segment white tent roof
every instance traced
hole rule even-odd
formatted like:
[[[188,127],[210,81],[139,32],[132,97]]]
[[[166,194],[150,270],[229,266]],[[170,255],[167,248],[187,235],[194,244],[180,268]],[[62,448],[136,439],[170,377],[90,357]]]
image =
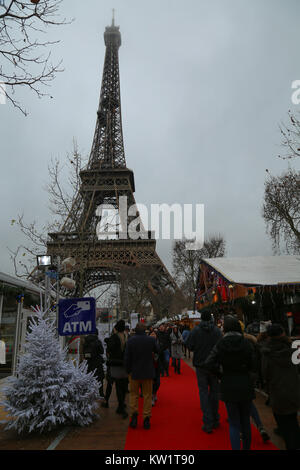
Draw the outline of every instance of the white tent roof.
[[[181,318],[186,318],[188,317],[190,319],[197,319],[201,318],[201,313],[192,311],[188,311],[185,313],[180,315]]]
[[[266,285],[295,284],[300,283],[300,256],[290,256],[266,256],[235,258],[218,258],[204,259],[203,261],[229,281],[236,284],[257,285]]]

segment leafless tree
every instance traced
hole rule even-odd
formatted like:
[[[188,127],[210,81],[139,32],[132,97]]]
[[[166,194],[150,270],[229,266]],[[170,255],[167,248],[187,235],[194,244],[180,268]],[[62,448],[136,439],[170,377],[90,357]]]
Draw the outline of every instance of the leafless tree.
[[[78,147],[76,140],[74,138],[72,151],[67,153],[66,159],[57,158],[52,159],[48,167],[49,173],[49,181],[44,188],[49,196],[49,218],[51,221],[41,226],[36,220],[30,221],[26,221],[23,214],[11,220],[11,225],[16,226],[20,231],[24,237],[24,243],[15,249],[8,248],[15,270],[16,277],[27,278],[36,265],[36,254],[46,253],[47,247],[48,233],[55,232],[60,228],[70,211],[80,184],[79,172],[85,165],[87,161],[86,157],[83,157]]]
[[[0,72],[0,92],[4,93],[9,101],[25,115],[27,115],[25,108],[18,100],[15,95],[17,88],[24,87],[29,89],[39,97],[50,96],[44,89],[54,79],[56,74],[62,71],[61,62],[54,65],[51,61],[51,47],[60,41],[43,40],[46,33],[53,27],[67,24],[66,18],[60,19],[59,11],[62,0],[26,0],[22,1],[14,0],[3,0],[0,4],[0,55],[1,59]]]
[[[267,231],[273,243],[273,248],[275,253],[279,253],[283,242],[284,242],[287,253],[300,253],[300,172],[290,168],[279,176],[273,176],[267,169],[267,178],[265,182],[265,188],[262,214],[267,226]]]
[[[155,276],[156,274],[156,269],[151,267],[142,266],[138,266],[134,269],[130,266],[125,266],[120,269],[120,308],[128,313],[134,312],[143,313],[148,305],[150,305],[152,298],[151,293],[151,289],[149,289],[149,285]]]
[[[300,121],[298,117],[290,111],[288,112],[289,120],[289,125],[283,124],[280,125],[280,130],[282,137],[282,145],[285,150],[285,155],[279,155],[279,159],[280,158],[287,160],[295,159],[300,157]]]
[[[173,265],[174,277],[177,283],[180,287],[187,300],[189,307],[192,308],[194,299],[194,295],[197,284],[198,273],[201,259],[219,257],[225,256],[225,238],[221,235],[209,235],[207,238],[202,249],[198,250],[186,250],[186,244],[187,240],[180,240],[175,242],[173,246]]]

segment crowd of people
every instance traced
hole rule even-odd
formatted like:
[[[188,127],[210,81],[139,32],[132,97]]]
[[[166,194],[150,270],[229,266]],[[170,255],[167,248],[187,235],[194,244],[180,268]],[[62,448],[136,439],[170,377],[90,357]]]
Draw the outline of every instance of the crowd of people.
[[[151,424],[152,408],[156,404],[162,376],[169,377],[169,368],[173,366],[175,374],[181,375],[181,362],[183,357],[191,357],[196,371],[200,402],[203,418],[202,430],[209,435],[220,426],[219,403],[221,399],[225,403],[227,411],[231,446],[233,450],[243,449],[247,450],[251,449],[251,419],[257,427],[265,443],[270,439],[264,427],[254,402],[256,387],[263,388],[269,397],[266,404],[270,405],[277,425],[275,431],[283,438],[287,450],[300,449],[300,431],[297,412],[300,408],[300,389],[299,368],[292,360],[293,349],[289,338],[280,324],[266,323],[263,330],[254,331],[251,324],[246,330],[243,323],[234,315],[226,315],[222,327],[215,324],[214,318],[209,312],[202,312],[200,324],[191,329],[170,324],[162,324],[157,328],[151,327],[147,329],[144,323],[138,323],[135,329],[130,331],[123,320],[117,322],[111,335],[106,340],[106,390],[103,389],[104,367],[104,348],[97,336],[87,341],[85,354],[90,370],[94,370],[101,384],[100,395],[104,397],[102,406],[107,408],[114,383],[118,402],[117,412],[124,420],[130,415],[129,427],[136,428],[138,423],[139,397],[143,396],[143,429],[150,429]],[[91,345],[101,358],[97,364],[92,358]],[[126,394],[129,394],[129,411],[126,405]]]

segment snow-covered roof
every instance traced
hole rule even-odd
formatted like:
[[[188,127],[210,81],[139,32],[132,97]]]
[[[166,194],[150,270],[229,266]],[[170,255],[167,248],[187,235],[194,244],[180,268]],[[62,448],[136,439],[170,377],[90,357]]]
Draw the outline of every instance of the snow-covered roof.
[[[155,327],[157,327],[164,323],[172,323],[172,321],[176,321],[188,318],[189,319],[200,319],[201,317],[201,313],[198,312],[188,311],[186,313],[178,314],[167,318],[167,317],[164,318],[155,323]]]
[[[285,256],[267,256],[227,258],[220,257],[220,258],[203,259],[202,261],[208,265],[215,271],[221,275],[230,282],[238,284],[249,285],[266,285],[295,284],[300,283],[300,256],[283,255]]]

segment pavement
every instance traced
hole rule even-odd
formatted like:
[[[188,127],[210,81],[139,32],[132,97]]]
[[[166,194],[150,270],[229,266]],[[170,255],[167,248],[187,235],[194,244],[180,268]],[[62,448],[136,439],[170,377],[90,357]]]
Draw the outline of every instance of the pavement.
[[[110,399],[109,408],[102,408],[100,401],[97,413],[97,419],[89,426],[84,428],[73,426],[68,428],[64,427],[59,428],[51,432],[42,434],[32,434],[24,436],[20,436],[14,431],[5,431],[3,422],[0,425],[0,450],[35,450],[39,451],[48,450],[123,450],[125,446],[129,419],[123,419],[115,412],[118,404],[115,392],[115,387],[113,387],[113,391]],[[266,398],[263,394],[257,393],[255,403],[259,412],[262,422],[271,439],[272,443],[281,450],[285,449],[284,443],[282,439],[273,432],[276,425],[271,408],[265,404]],[[2,379],[0,382],[0,398],[3,397],[3,387],[8,379]],[[0,406],[0,421],[8,418],[5,412]],[[186,362],[191,366],[191,359],[185,359]],[[128,405],[128,395],[127,397],[127,407]]]

